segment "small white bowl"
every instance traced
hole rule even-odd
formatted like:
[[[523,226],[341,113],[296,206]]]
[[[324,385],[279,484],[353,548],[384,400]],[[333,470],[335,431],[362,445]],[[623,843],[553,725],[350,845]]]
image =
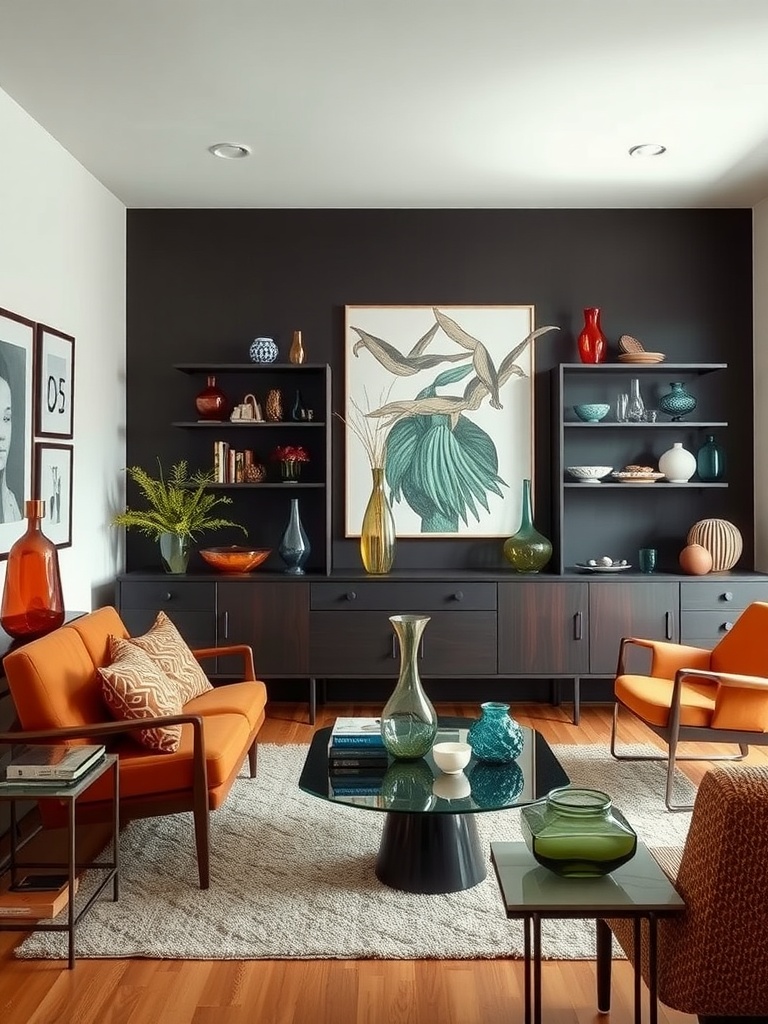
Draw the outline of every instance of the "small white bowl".
[[[460,772],[466,767],[470,760],[472,752],[470,744],[462,742],[441,742],[434,745],[432,749],[433,758],[438,768],[445,774],[455,774]]]
[[[612,467],[608,466],[572,466],[566,467],[566,471],[575,479],[583,483],[600,483],[601,478],[606,476],[612,471]]]

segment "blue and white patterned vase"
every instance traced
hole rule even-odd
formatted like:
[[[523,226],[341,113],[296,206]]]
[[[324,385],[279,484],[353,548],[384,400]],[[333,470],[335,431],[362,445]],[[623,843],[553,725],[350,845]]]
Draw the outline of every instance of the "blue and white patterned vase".
[[[509,704],[496,702],[486,702],[481,705],[482,716],[469,729],[467,740],[476,758],[481,761],[493,764],[502,764],[510,762],[519,756],[524,747],[524,733],[519,723],[508,715]]]
[[[259,337],[254,339],[250,346],[249,353],[251,361],[258,363],[270,363],[275,361],[278,356],[278,347],[273,338],[263,337]]]

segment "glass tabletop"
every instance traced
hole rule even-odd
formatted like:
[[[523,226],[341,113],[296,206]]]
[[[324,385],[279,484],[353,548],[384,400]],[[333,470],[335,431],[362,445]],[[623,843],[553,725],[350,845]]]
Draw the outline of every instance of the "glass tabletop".
[[[544,738],[534,730],[524,727],[525,741],[523,751],[515,761],[504,765],[493,765],[480,762],[473,756],[465,770],[455,775],[444,774],[435,764],[431,754],[413,761],[398,761],[390,757],[386,769],[342,774],[329,772],[327,753],[331,727],[315,731],[299,781],[302,790],[329,801],[386,812],[458,814],[497,810],[524,805],[544,796],[553,788],[568,784],[568,777]],[[440,716],[437,742],[466,738],[458,731],[469,729],[475,719]]]

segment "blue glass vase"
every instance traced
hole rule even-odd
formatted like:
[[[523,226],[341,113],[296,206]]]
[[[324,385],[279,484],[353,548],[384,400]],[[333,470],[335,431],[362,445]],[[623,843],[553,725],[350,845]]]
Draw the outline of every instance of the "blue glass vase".
[[[524,733],[519,723],[508,715],[510,704],[494,702],[486,702],[481,705],[482,716],[470,728],[467,739],[477,760],[493,764],[502,764],[510,762],[519,756],[524,747]]]
[[[697,452],[697,471],[700,481],[711,482],[723,479],[725,473],[724,454],[723,448],[716,442],[714,436],[710,435]]]
[[[304,574],[304,566],[309,556],[311,549],[307,536],[303,528],[299,514],[299,508],[298,499],[294,498],[291,501],[291,509],[288,523],[277,551],[286,565],[285,573],[297,575]]]
[[[677,422],[696,408],[697,399],[687,391],[684,382],[670,382],[671,391],[659,398],[659,408],[666,414],[670,416],[673,422]]]

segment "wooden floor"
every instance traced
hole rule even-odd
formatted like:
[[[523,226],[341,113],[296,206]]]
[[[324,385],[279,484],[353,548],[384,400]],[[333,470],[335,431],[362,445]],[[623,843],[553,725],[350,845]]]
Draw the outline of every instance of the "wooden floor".
[[[522,964],[517,961],[239,961],[206,962],[135,960],[78,961],[73,971],[65,970],[60,962],[15,960],[12,951],[20,935],[0,932],[0,1021],[4,1024],[314,1024],[516,1024],[522,1020]],[[609,1017],[596,1014],[593,964],[585,961],[546,962],[543,969],[544,1024],[583,1024],[600,1021],[625,1024],[632,1022],[632,974],[626,962],[614,963],[613,1009]],[[608,743],[611,713],[604,707],[584,707],[579,728],[570,724],[568,708],[518,704],[513,710],[516,719],[541,731],[550,743]],[[272,705],[260,737],[265,743],[308,743],[311,733],[304,706]],[[374,713],[366,706],[337,705],[319,712],[318,725],[328,724],[337,715]],[[660,1007],[659,1024],[691,1024],[696,1018]],[[477,706],[445,704],[438,707],[440,713],[476,717]],[[623,734],[632,742],[647,742],[654,738],[638,724]],[[692,778],[698,779],[708,766],[705,762],[685,766]],[[760,748],[753,748],[749,760],[757,764],[768,760]]]

